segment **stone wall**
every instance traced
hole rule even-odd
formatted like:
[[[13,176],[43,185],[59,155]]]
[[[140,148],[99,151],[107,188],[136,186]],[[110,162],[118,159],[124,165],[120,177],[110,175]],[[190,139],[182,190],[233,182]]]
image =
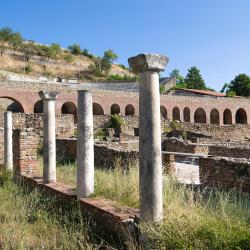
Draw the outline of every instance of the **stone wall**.
[[[246,159],[241,159],[221,157],[204,158],[200,159],[200,180],[202,185],[211,187],[215,186],[228,189],[235,188],[243,191],[250,192],[250,162]]]
[[[2,128],[0,128],[0,165],[4,164],[4,129]]]
[[[22,173],[20,174],[32,173],[37,171],[38,164],[37,155],[37,138],[32,128],[27,128],[23,129],[17,129],[13,131],[13,160],[14,170],[17,172]]]
[[[192,144],[190,141],[183,140],[175,138],[165,138],[162,142],[162,151],[175,152],[187,153],[198,154],[207,154],[208,152],[208,147],[206,146]]]

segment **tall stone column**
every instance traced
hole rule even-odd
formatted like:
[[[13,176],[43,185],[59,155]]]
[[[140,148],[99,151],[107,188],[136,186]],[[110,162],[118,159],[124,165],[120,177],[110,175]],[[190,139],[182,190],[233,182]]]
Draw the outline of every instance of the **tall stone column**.
[[[161,147],[161,133],[160,110],[159,78],[159,72],[164,70],[168,61],[167,57],[155,54],[141,54],[137,56],[129,58],[128,61],[131,68],[140,74],[139,103],[139,176],[140,198],[140,215],[143,220],[150,221],[158,221],[162,219],[163,215],[162,186],[162,170]]]
[[[55,100],[56,100],[58,96],[58,92],[54,91],[40,91],[39,94],[40,96],[43,101],[43,182],[46,183],[56,182],[56,133],[55,128],[56,124],[55,119],[56,121],[55,112]]]
[[[12,113],[11,111],[8,111],[4,112],[4,162],[6,169],[11,170],[13,170],[13,156],[12,137]]]
[[[85,90],[78,90],[78,110],[77,114],[78,118],[77,133],[77,194],[78,198],[89,197],[94,191],[94,149],[93,126],[93,116],[92,99],[92,95],[89,91]]]

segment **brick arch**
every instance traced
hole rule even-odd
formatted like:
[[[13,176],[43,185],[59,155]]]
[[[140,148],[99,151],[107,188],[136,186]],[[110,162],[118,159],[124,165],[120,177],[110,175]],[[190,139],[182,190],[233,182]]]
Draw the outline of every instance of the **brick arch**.
[[[116,103],[115,103],[111,105],[110,111],[111,115],[118,114],[119,114],[121,110],[119,105]]]
[[[133,105],[132,104],[128,104],[127,106],[126,104],[125,111],[125,115],[128,116],[134,116],[135,114],[135,109]]]
[[[227,108],[227,110],[226,108],[223,112],[223,124],[232,124],[232,114],[231,110]]]
[[[197,123],[206,123],[207,119],[206,118],[206,113],[204,109],[200,107],[196,109],[194,113],[194,122]]]
[[[189,107],[185,107],[183,110],[183,116],[184,122],[190,122],[190,108]]]
[[[8,106],[7,109],[9,111],[15,112],[15,113],[17,112],[24,113],[24,108],[20,101],[17,100],[17,99],[10,96],[6,96],[8,95],[4,96],[0,96],[0,98],[3,98],[8,99],[14,102]]]
[[[36,102],[34,106],[34,113],[43,113],[43,102],[44,101],[40,100]]]
[[[62,105],[61,109],[61,113],[64,114],[73,114],[74,116],[74,122],[77,123],[77,109],[76,105],[72,102],[68,102],[70,101],[66,102]]]
[[[210,111],[210,123],[215,125],[219,125],[220,123],[220,115],[218,110],[214,108]]]
[[[93,104],[93,115],[104,115],[104,110],[102,106],[103,105],[98,104],[100,103],[93,102],[92,106]]]
[[[245,110],[246,109],[240,108],[236,111],[235,117],[236,123],[241,124],[247,124],[247,114]]]
[[[176,106],[172,109],[172,114],[173,120],[177,120],[180,121],[180,108]]]
[[[160,108],[161,116],[165,119],[167,119],[167,110],[164,106],[160,106]]]

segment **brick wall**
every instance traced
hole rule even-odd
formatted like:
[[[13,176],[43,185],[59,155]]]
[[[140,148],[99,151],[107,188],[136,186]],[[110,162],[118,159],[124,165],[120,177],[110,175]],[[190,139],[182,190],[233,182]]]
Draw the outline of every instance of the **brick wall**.
[[[209,155],[218,156],[228,157],[237,158],[250,158],[250,148],[242,148],[238,147],[222,146],[209,146]]]
[[[200,159],[200,180],[202,185],[211,187],[215,186],[224,188],[228,189],[233,188],[239,189],[243,191],[250,192],[250,162],[246,159],[241,159],[221,157],[204,158]]]
[[[38,165],[37,154],[37,139],[35,134],[32,128],[26,128],[24,129],[15,129],[13,132],[13,162],[15,171],[22,174],[36,172],[37,170]]]

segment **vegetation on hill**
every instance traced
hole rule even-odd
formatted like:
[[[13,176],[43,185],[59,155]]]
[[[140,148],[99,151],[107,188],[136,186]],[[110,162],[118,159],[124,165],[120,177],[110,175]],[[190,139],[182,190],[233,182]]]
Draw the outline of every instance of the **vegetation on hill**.
[[[5,27],[0,29],[0,53],[1,59],[0,68],[14,72],[20,73],[49,76],[53,77],[57,76],[69,78],[77,78],[83,80],[95,80],[93,81],[114,79],[117,74],[120,77],[114,80],[125,81],[133,81],[137,78],[124,66],[112,64],[119,56],[111,50],[104,51],[103,57],[94,56],[93,54],[89,53],[88,49],[82,49],[79,44],[73,44],[68,46],[68,49],[61,48],[59,44],[53,43],[50,45],[43,45],[30,40],[25,40],[19,32],[13,32],[11,28]]]
[[[222,93],[226,93],[228,95],[226,96],[231,96],[231,97],[236,95],[241,96],[249,97],[250,95],[250,76],[249,76],[245,74],[240,74],[236,76],[235,77],[229,84],[227,83],[224,84],[221,90]]]

